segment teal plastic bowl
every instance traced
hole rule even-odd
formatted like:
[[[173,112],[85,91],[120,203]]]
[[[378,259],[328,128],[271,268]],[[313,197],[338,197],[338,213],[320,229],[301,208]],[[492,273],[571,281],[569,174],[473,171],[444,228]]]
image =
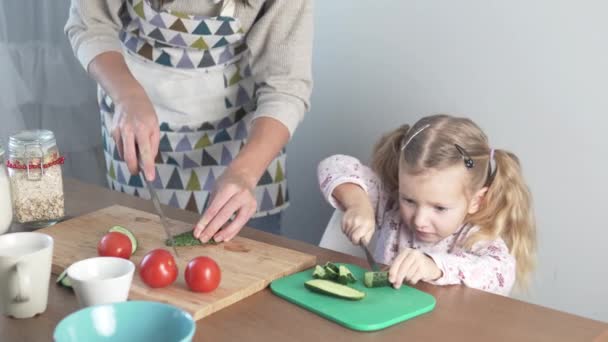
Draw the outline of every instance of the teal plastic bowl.
[[[128,301],[88,307],[75,312],[64,318],[56,327],[54,333],[54,340],[58,342],[71,341],[85,341],[89,342],[104,341],[141,341],[160,342],[191,341],[195,331],[195,322],[190,314],[174,306],[157,302],[145,301]]]

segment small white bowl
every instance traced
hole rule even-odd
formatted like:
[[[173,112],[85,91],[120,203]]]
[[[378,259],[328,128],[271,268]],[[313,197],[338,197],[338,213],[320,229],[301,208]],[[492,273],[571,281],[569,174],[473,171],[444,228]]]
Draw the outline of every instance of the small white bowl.
[[[112,257],[95,257],[76,262],[68,268],[67,273],[77,297],[78,301],[82,307],[126,301],[129,293],[135,268],[133,262],[122,258]]]

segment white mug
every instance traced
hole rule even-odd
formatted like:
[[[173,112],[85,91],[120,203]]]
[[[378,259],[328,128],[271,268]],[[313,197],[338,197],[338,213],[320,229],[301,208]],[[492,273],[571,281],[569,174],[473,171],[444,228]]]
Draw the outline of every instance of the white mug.
[[[70,280],[78,301],[81,307],[85,307],[95,305],[126,301],[129,293],[135,268],[134,263],[126,259],[114,257],[95,257],[79,261],[68,267],[67,274]]]
[[[3,314],[17,318],[30,318],[45,311],[48,303],[48,295],[53,249],[53,239],[48,235],[35,232],[18,232],[0,236],[0,310]]]

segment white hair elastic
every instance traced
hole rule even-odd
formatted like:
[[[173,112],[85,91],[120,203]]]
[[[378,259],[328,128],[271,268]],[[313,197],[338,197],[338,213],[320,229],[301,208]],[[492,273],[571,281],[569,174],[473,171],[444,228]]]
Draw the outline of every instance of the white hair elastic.
[[[424,130],[429,127],[430,127],[430,124],[426,124],[426,125],[422,127],[413,134],[410,137],[405,143],[405,144],[402,145],[401,150],[402,152],[406,147],[412,140],[415,137]]]

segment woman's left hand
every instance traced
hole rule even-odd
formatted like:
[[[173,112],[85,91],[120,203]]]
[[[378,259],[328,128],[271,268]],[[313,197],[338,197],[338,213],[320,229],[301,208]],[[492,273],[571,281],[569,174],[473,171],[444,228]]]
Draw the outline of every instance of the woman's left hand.
[[[390,266],[389,273],[389,280],[395,288],[399,288],[405,280],[406,281],[414,286],[420,280],[425,281],[436,280],[442,276],[442,272],[435,263],[433,259],[416,249],[407,248],[398,255]]]
[[[254,190],[257,180],[250,176],[247,172],[229,167],[224,172],[217,180],[213,191],[211,194],[211,199],[208,207],[195,227],[193,235],[204,243],[213,237],[218,242],[231,240],[242,228],[256,211],[257,207],[257,202],[254,194]],[[235,214],[234,220],[224,226]]]

